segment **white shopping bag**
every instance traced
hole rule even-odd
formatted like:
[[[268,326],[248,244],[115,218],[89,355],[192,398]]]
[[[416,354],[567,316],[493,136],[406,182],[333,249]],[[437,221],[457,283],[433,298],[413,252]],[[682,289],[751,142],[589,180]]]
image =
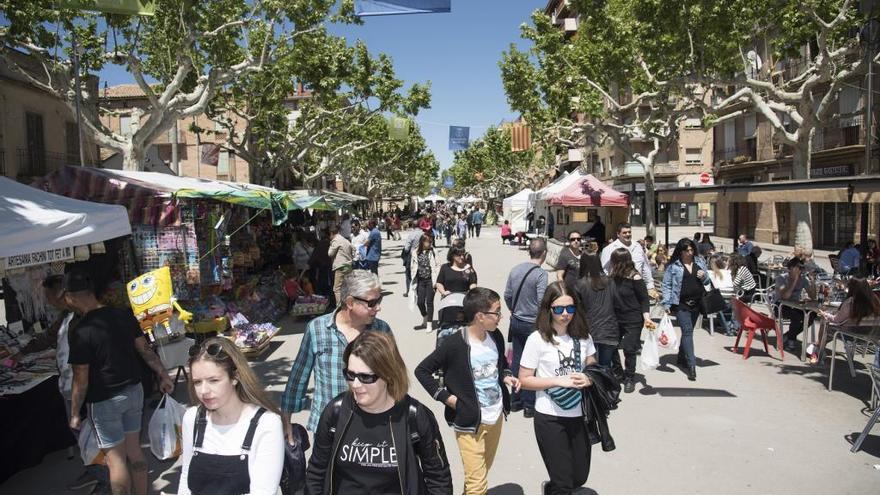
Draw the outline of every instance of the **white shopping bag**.
[[[92,425],[91,419],[83,421],[77,437],[81,457],[84,465],[88,466],[94,464],[101,465],[105,464],[104,455],[98,445],[97,437]]]
[[[151,453],[161,460],[167,460],[179,456],[182,448],[182,421],[186,407],[175,400],[169,394],[165,394],[160,401],[149,422],[149,436]]]
[[[656,369],[659,365],[659,355],[658,334],[658,330],[646,328],[647,333],[641,353],[641,359],[642,369],[646,371]]]
[[[677,352],[679,347],[679,338],[671,322],[669,315],[664,315],[660,322],[656,331],[658,335],[657,336],[659,346],[665,349],[668,349]]]

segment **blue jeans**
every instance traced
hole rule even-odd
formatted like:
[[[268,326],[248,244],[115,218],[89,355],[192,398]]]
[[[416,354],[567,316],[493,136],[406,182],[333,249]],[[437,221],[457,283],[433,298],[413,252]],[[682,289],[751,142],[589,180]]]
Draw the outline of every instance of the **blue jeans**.
[[[686,359],[688,367],[696,367],[696,360],[694,348],[694,340],[693,336],[694,330],[694,324],[699,314],[699,309],[692,310],[688,309],[682,305],[678,309],[676,316],[682,333],[679,351],[679,356],[684,355]]]
[[[510,321],[509,332],[510,339],[512,343],[512,362],[509,367],[514,376],[518,377],[520,362],[526,341],[535,328],[535,324],[521,321],[515,318],[511,317]],[[535,391],[523,390],[522,389],[518,392],[514,392],[512,396],[511,402],[516,403],[520,403],[524,409],[534,409],[535,403]]]

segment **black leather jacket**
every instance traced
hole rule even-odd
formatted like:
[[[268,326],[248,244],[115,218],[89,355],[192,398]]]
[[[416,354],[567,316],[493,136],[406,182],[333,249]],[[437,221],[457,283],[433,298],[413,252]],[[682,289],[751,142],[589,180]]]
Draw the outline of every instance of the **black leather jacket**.
[[[591,444],[601,443],[603,451],[609,452],[615,449],[615,444],[610,432],[607,419],[610,411],[616,409],[619,402],[620,388],[620,383],[609,370],[601,366],[595,365],[589,365],[583,371],[590,379],[593,385],[584,389],[582,405],[584,412],[584,416]]]
[[[398,408],[391,422],[391,433],[397,448],[398,469],[402,493],[406,495],[452,495],[452,480],[448,462],[438,425],[432,412],[416,400],[407,395],[402,401],[409,403],[409,408]],[[305,495],[335,495],[333,472],[337,451],[356,409],[350,392],[344,392],[331,401],[324,409],[315,435],[313,450],[306,473]]]

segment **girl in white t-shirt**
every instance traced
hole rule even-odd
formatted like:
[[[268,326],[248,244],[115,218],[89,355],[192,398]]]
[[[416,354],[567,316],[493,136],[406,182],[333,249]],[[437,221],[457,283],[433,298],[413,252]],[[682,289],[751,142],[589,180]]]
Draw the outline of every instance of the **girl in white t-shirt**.
[[[542,486],[542,494],[569,494],[587,481],[590,467],[591,447],[581,409],[581,390],[592,384],[582,371],[585,366],[596,363],[596,350],[589,334],[582,307],[574,294],[567,291],[564,282],[554,282],[547,287],[536,319],[537,331],[530,335],[525,345],[520,364],[519,378],[523,389],[537,391],[535,405],[534,428],[541,455],[551,480]]]

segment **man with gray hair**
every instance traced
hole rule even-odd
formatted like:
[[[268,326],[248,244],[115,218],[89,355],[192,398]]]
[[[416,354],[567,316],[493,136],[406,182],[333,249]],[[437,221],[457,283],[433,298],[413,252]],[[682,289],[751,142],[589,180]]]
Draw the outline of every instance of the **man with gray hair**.
[[[343,353],[348,343],[365,331],[391,332],[389,325],[384,321],[376,317],[381,308],[382,297],[380,281],[376,275],[366,270],[355,270],[344,277],[339,305],[334,312],[314,318],[308,324],[291,370],[281,403],[285,418],[285,429],[288,439],[292,439],[292,429],[290,423],[290,415],[303,410],[310,377],[313,371],[315,376],[314,396],[311,403],[308,430],[315,432],[323,409],[330,400],[349,388],[343,374]]]
[[[540,304],[547,286],[548,278],[547,272],[541,268],[547,256],[547,245],[545,239],[537,238],[531,240],[529,244],[530,260],[519,264],[514,267],[508,277],[504,294],[504,300],[511,313],[508,337],[508,341],[512,342],[513,352],[511,370],[514,376],[518,376],[520,360],[527,339],[534,330]],[[520,390],[514,392],[511,401],[511,411],[524,410],[524,417],[534,417],[535,391]]]

